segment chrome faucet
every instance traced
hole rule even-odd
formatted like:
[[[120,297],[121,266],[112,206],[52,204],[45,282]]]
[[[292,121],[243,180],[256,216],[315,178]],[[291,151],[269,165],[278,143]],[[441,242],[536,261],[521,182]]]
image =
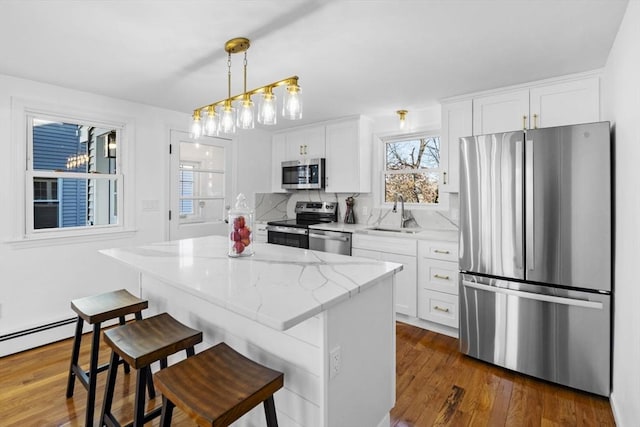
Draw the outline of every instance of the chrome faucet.
[[[397,211],[397,207],[398,199],[400,199],[401,205],[400,224],[400,228],[404,228],[406,223],[410,218],[406,217],[405,216],[404,202],[404,198],[401,193],[396,193],[392,210],[392,212],[396,213]]]

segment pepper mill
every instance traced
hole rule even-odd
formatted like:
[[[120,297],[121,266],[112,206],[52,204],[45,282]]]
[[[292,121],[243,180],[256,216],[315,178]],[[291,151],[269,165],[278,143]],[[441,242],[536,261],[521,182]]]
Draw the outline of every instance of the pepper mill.
[[[356,220],[355,218],[355,214],[353,208],[355,202],[354,198],[350,196],[345,199],[346,205],[346,210],[344,219],[344,223],[351,224],[355,224]]]

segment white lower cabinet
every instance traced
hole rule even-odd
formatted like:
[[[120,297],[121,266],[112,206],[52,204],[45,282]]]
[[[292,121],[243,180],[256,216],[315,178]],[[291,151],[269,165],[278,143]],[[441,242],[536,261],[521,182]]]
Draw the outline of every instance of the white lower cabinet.
[[[267,243],[268,238],[267,225],[266,223],[257,223],[255,224],[254,225],[253,236],[253,241],[257,243]]]
[[[426,329],[456,337],[458,332],[458,243],[450,241],[419,240],[353,233],[352,255],[382,261],[394,262],[403,264],[403,270],[396,275],[395,304],[396,313],[405,315],[398,319]]]
[[[419,308],[419,318],[454,328],[458,329],[458,296],[441,292],[432,291],[424,289],[420,289]]]
[[[396,274],[395,305],[396,313],[402,314],[413,317],[417,317],[417,292],[416,288],[417,278],[417,249],[416,240],[404,238],[394,238],[378,236],[370,236],[354,233],[352,241],[352,256],[368,258],[382,261],[395,262],[403,265],[403,270]]]
[[[458,329],[458,246],[456,242],[433,241],[418,241],[418,318],[451,328]]]

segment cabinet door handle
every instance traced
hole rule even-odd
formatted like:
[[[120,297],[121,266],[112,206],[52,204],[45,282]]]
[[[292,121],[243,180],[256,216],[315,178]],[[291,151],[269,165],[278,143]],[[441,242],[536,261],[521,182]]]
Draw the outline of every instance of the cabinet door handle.
[[[450,254],[450,251],[446,250],[444,250],[434,249],[434,253],[443,254]]]
[[[447,172],[443,172],[443,184],[446,185],[447,183]]]
[[[305,143],[304,148],[304,154],[307,155],[308,153],[308,147]]]
[[[444,308],[436,305],[435,307],[434,305],[434,309],[440,311],[447,313],[449,312],[449,309],[448,308]]]
[[[527,116],[525,115],[523,115],[523,130],[527,130],[527,126],[526,122],[527,120]]]
[[[536,114],[533,115],[534,119],[534,129],[537,129],[538,127],[537,123],[538,115]]]
[[[433,278],[434,277],[440,279],[446,280],[450,280],[450,276],[446,275],[434,274]]]

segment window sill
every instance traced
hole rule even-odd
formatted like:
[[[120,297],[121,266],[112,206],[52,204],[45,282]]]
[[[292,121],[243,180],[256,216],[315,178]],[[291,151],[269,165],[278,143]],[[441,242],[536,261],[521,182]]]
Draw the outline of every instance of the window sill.
[[[137,231],[136,229],[125,229],[116,231],[109,230],[88,232],[80,234],[48,235],[34,235],[27,237],[19,238],[5,241],[5,243],[11,246],[15,249],[24,249],[59,245],[87,243],[91,242],[121,239],[133,237]]]

